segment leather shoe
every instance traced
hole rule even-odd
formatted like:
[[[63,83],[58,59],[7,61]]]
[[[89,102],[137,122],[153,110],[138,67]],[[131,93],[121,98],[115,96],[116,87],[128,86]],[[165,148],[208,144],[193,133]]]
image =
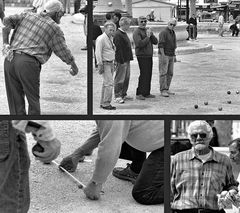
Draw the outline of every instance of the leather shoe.
[[[138,95],[137,94],[136,99],[141,100],[145,100],[145,97],[142,95]]]
[[[155,98],[155,95],[150,94],[146,96],[143,97],[148,98]]]
[[[166,90],[165,90],[161,92],[161,95],[164,97],[169,97],[169,95]]]
[[[112,106],[113,105],[103,106],[102,105],[100,106],[102,109],[109,110],[116,110],[116,107]]]

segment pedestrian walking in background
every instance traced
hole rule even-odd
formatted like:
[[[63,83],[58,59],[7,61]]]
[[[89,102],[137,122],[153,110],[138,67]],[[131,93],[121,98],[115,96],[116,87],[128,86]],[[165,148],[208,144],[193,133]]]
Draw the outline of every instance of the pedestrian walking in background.
[[[176,60],[175,50],[177,46],[176,43],[176,35],[174,29],[177,23],[176,19],[173,19],[169,20],[168,25],[164,30],[159,33],[159,41],[158,45],[159,53],[158,58],[159,56],[159,74],[160,92],[163,97],[169,97],[169,95],[174,95],[175,93],[169,91],[169,90],[173,75],[174,63]]]
[[[236,36],[237,37],[239,33],[238,24],[235,20],[235,23],[230,26],[230,30],[232,31],[232,36]]]
[[[114,36],[113,42],[114,42],[116,49],[115,58],[116,68],[116,72],[114,82],[114,87],[115,101],[120,104],[124,103],[125,100],[131,98],[127,96],[127,92],[129,84],[130,76],[130,61],[134,59],[133,58],[132,49],[130,40],[126,32],[129,29],[131,21],[130,19],[126,17],[122,17],[119,22],[120,27],[117,30]]]
[[[4,63],[5,81],[8,101],[9,109],[11,115],[26,115],[25,102],[25,95],[29,104],[28,111],[28,115],[37,115],[41,114],[40,105],[40,98],[39,94],[40,90],[40,78],[41,66],[48,61],[53,51],[62,61],[71,66],[71,74],[75,76],[78,72],[78,68],[72,55],[66,44],[63,32],[58,25],[63,14],[63,8],[61,3],[57,0],[50,0],[46,3],[44,12],[39,14],[26,12],[19,15],[17,14],[4,18],[3,37],[4,49],[3,51],[6,57]],[[9,35],[12,28],[14,31],[9,45]]]
[[[196,40],[197,36],[197,20],[195,14],[192,14],[191,18],[190,18],[188,23],[189,25],[189,38],[193,39],[191,40]]]
[[[222,11],[218,19],[219,36],[223,37],[224,29],[223,31],[224,21],[224,17]]]
[[[145,16],[139,16],[138,21],[139,26],[133,33],[133,38],[135,46],[135,53],[137,58],[140,71],[140,74],[138,82],[138,87],[136,93],[136,99],[141,100],[145,100],[145,98],[155,98],[155,95],[150,94],[151,88],[152,69],[153,65],[153,44],[157,44],[158,42],[157,38],[154,35],[151,29],[146,27],[147,23],[147,20]]]
[[[104,24],[104,33],[97,38],[96,43],[96,49],[95,53],[98,67],[99,75],[100,73],[103,79],[102,91],[101,96],[100,107],[107,110],[114,110],[117,108],[111,105],[113,89],[113,83],[114,85],[113,78],[114,67],[115,53],[115,46],[113,42],[113,36],[115,32],[116,28],[115,24],[113,22],[109,21]]]
[[[113,18],[112,16],[113,20],[114,24],[115,22],[116,28],[117,30],[120,26],[119,27],[119,22],[122,16],[120,12],[114,12],[113,14]]]
[[[81,0],[74,0],[74,14],[79,13],[79,11],[81,7]]]

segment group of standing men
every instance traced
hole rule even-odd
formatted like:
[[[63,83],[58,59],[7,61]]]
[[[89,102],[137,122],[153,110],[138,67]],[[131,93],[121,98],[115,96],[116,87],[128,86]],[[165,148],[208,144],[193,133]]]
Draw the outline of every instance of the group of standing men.
[[[100,103],[100,107],[107,110],[114,110],[117,108],[111,105],[113,89],[114,86],[115,103],[123,104],[127,100],[132,98],[127,95],[130,77],[130,62],[133,58],[132,47],[131,42],[127,33],[131,23],[130,19],[126,17],[122,17],[119,21],[119,28],[116,30],[116,24],[111,21],[107,21],[104,25],[104,33],[96,39],[96,50],[95,52],[97,61],[98,71],[103,77],[102,94]],[[174,29],[177,23],[176,19],[171,19],[168,23],[168,27],[159,33],[159,41],[152,32],[151,28],[147,27],[147,18],[141,15],[138,19],[138,26],[133,33],[133,39],[135,48],[135,52],[138,62],[140,73],[137,90],[136,91],[136,99],[140,100],[144,100],[147,98],[155,98],[155,95],[151,94],[151,84],[153,61],[153,46],[158,44],[159,52],[159,59],[160,91],[162,96],[167,97],[170,95],[175,95],[169,89],[173,74],[173,67],[175,59],[176,40],[176,36]],[[114,70],[116,72],[114,80],[113,78]]]

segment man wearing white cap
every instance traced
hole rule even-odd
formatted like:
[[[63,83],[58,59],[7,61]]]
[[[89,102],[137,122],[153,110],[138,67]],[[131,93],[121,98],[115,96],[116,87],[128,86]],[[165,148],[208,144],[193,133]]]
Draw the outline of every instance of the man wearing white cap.
[[[179,154],[174,155],[171,161],[171,189],[173,197],[172,208],[172,213],[225,213],[224,209],[220,208],[217,195],[226,190],[227,195],[225,195],[230,197],[233,192],[236,193],[237,191],[238,182],[234,178],[230,159],[224,154],[215,151],[209,144],[212,138],[213,134],[211,126],[205,121],[198,120],[191,123],[188,128],[188,135],[192,145],[192,149],[178,153]]]
[[[3,52],[6,57],[4,63],[5,81],[8,101],[10,114],[19,115],[24,115],[26,114],[24,97],[26,96],[29,105],[28,114],[33,115],[37,115],[41,114],[40,107],[40,99],[39,95],[40,81],[40,73],[42,64],[47,62],[53,52],[65,63],[71,66],[70,74],[75,75],[78,73],[78,68],[72,55],[66,44],[63,32],[58,25],[63,14],[63,10],[62,3],[57,0],[50,0],[45,5],[45,10],[39,14],[27,12],[20,14],[12,15],[8,17],[4,18],[3,25],[4,23],[3,32]],[[10,42],[9,37],[11,29],[14,29]]]

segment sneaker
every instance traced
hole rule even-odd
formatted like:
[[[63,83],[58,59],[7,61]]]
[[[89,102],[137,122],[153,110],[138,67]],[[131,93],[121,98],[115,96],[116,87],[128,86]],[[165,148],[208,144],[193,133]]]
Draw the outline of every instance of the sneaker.
[[[103,109],[108,110],[116,110],[116,107],[115,107],[111,105],[105,106],[101,105],[100,107]]]
[[[167,93],[170,95],[175,95],[175,93],[168,90],[167,89]]]
[[[116,99],[115,97],[115,102],[121,104],[125,103],[124,102],[124,101],[121,97],[117,97]]]
[[[138,174],[134,172],[130,169],[130,163],[129,165],[128,163],[126,168],[118,167],[114,168],[112,172],[112,175],[120,179],[130,181],[134,184],[135,183],[138,176]]]
[[[164,97],[169,97],[169,95],[167,91],[165,90],[161,92],[161,95]]]
[[[133,97],[129,96],[127,96],[127,95],[123,97],[123,99],[124,101],[129,100],[133,100]]]
[[[145,100],[145,97],[142,95],[138,95],[137,94],[136,99],[141,100]]]
[[[150,94],[146,96],[144,97],[146,98],[155,98],[155,95]]]

